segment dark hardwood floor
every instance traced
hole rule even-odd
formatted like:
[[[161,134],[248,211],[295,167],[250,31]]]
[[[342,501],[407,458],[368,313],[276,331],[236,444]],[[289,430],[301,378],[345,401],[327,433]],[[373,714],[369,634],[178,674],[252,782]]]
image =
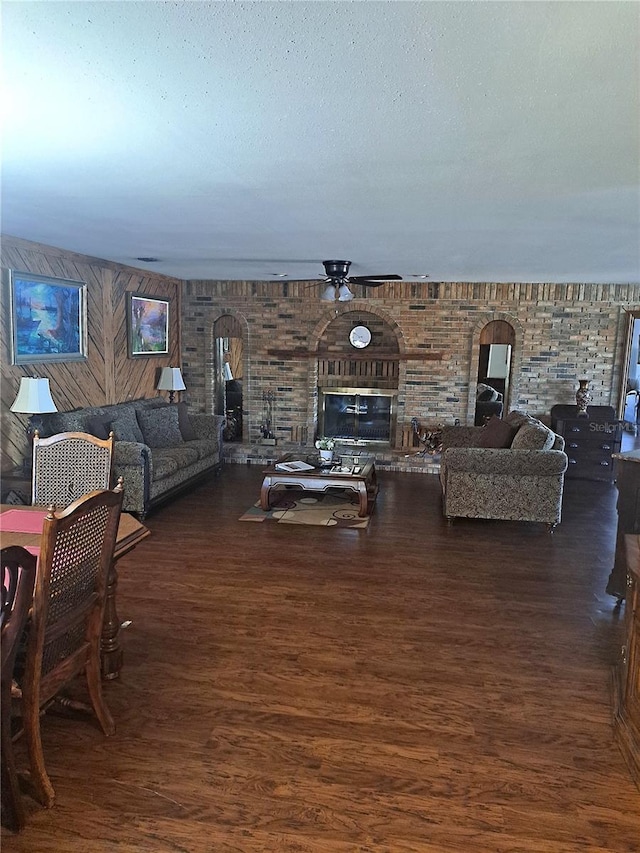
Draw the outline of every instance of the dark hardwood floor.
[[[58,802],[48,811],[28,800],[28,826],[18,838],[2,831],[3,852],[72,853],[210,853],[287,853],[617,853],[640,850],[640,794],[611,736],[610,672],[620,643],[622,616],[604,590],[613,559],[616,518],[614,485],[567,480],[563,522],[552,537],[541,524],[461,520],[448,529],[442,517],[437,476],[380,472],[379,502],[368,530],[351,530],[240,523],[236,519],[259,496],[260,468],[228,464],[220,476],[148,517],[153,536],[120,562],[119,616],[133,623],[123,634],[125,666],[121,680],[105,686],[118,733],[106,739],[93,723],[48,716],[43,720],[44,751]]]

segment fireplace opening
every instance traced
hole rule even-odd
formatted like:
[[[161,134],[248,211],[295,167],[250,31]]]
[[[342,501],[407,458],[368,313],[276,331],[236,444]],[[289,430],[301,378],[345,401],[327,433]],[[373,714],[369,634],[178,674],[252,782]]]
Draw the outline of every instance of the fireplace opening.
[[[392,433],[395,426],[396,404],[396,391],[376,389],[332,388],[333,389],[319,389],[318,435],[334,438],[345,444],[390,446]]]

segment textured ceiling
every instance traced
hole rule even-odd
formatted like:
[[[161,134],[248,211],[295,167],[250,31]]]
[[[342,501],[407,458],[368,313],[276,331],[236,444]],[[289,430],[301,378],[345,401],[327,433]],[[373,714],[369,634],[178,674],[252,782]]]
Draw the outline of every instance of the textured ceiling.
[[[2,171],[2,232],[182,278],[239,279],[307,278],[322,274],[321,259],[350,258],[352,274],[428,275],[432,280],[632,282],[640,281],[639,152],[639,5],[635,2],[259,2],[4,2],[1,7],[4,96]],[[157,257],[155,265],[137,261],[138,257]]]

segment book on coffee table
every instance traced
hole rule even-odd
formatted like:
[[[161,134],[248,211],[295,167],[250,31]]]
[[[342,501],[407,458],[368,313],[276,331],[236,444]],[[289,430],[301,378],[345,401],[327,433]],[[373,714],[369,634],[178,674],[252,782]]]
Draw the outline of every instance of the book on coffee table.
[[[292,461],[277,463],[275,465],[276,470],[290,473],[294,473],[313,470],[314,466],[300,460]]]

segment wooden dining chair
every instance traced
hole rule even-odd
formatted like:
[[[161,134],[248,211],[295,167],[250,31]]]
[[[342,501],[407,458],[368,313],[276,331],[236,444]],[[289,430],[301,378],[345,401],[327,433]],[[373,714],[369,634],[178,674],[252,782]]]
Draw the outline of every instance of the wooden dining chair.
[[[25,824],[25,813],[21,796],[13,748],[11,725],[11,691],[14,668],[17,652],[32,602],[36,575],[36,557],[20,546],[10,546],[1,550],[2,593],[0,617],[0,647],[1,669],[0,699],[1,755],[1,784],[2,824],[13,831],[19,831]]]
[[[21,693],[22,726],[30,764],[30,782],[34,797],[47,807],[53,806],[55,793],[45,767],[40,730],[41,715],[55,698],[66,709],[93,711],[104,733],[109,736],[115,732],[115,725],[102,693],[100,662],[100,639],[103,621],[107,579],[113,556],[123,499],[122,479],[114,490],[95,491],[75,501],[64,510],[56,513],[52,506],[44,519],[39,563],[30,624],[27,636],[24,670],[15,674]],[[91,705],[60,697],[59,692],[83,672]]]
[[[59,433],[47,438],[41,438],[36,430],[33,441],[32,500],[33,505],[65,507],[78,498],[92,491],[109,489],[111,484],[114,437],[112,433],[104,440],[87,433],[75,432]]]

